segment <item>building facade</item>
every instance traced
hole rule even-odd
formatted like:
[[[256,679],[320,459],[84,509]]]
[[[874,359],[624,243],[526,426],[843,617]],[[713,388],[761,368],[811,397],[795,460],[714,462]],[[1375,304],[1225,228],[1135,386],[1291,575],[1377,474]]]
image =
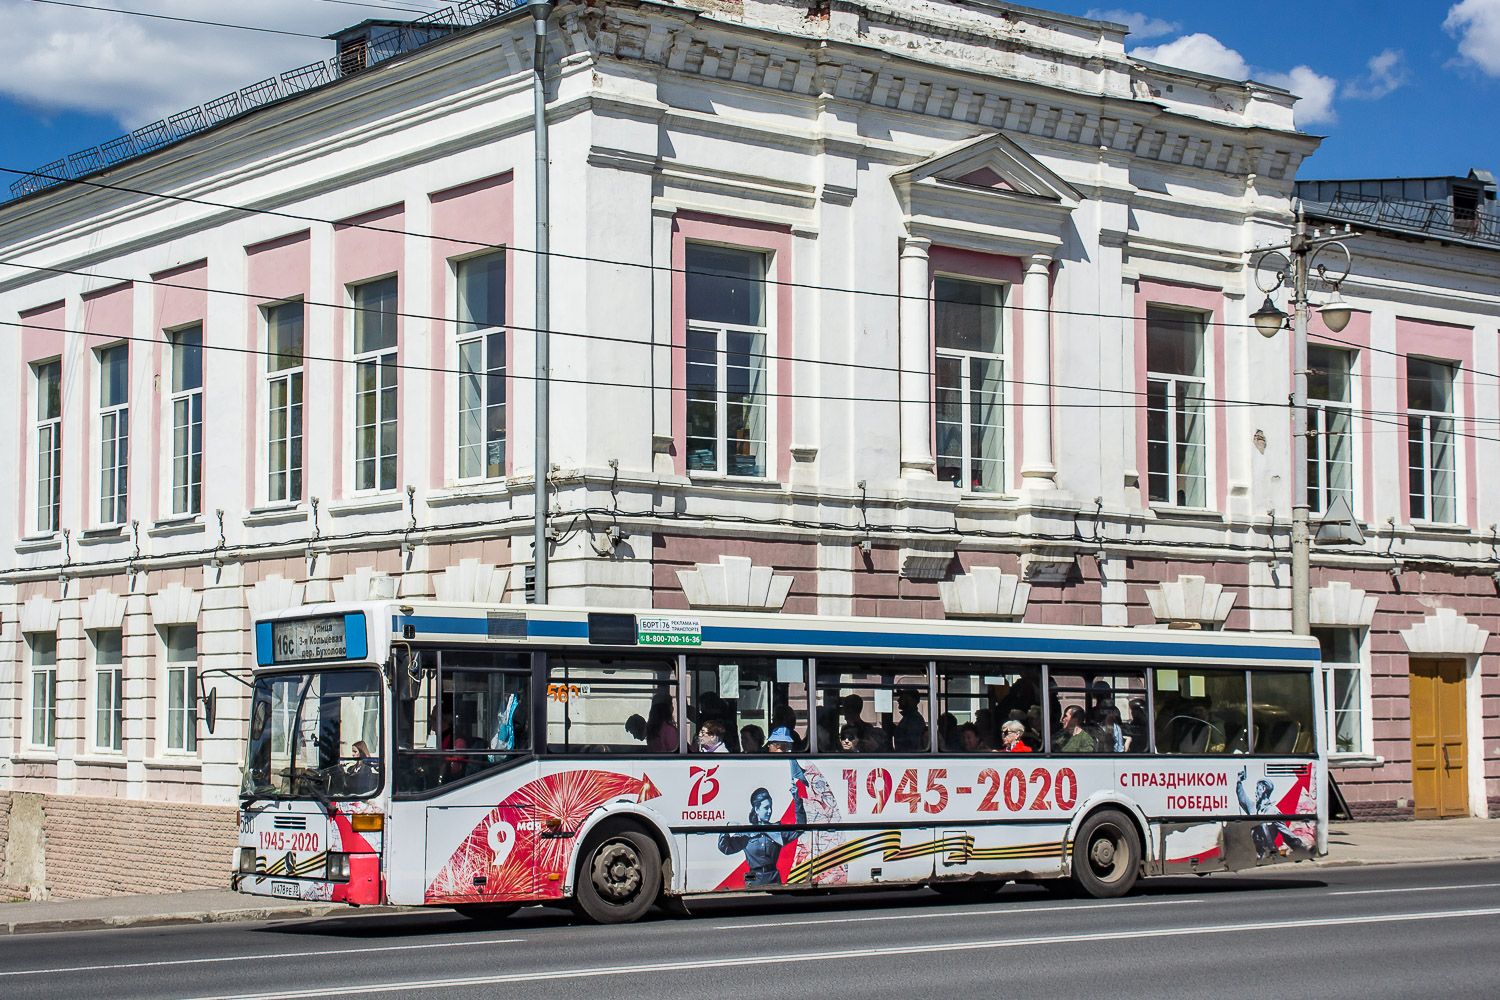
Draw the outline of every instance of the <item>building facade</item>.
[[[781,609],[787,612],[1269,630],[1289,628],[1290,344],[1255,332],[1254,249],[1286,241],[1298,169],[1318,143],[1292,126],[1292,94],[1128,59],[1122,26],[979,1],[615,0],[558,5],[546,72],[551,153],[550,601],[564,605]],[[383,595],[524,603],[532,556],[535,327],[531,21],[524,10],[469,3],[413,29],[367,24],[337,37],[338,55],[242,92],[170,119],[112,164],[101,149],[26,177],[0,215],[0,320],[17,332],[0,360],[23,430],[0,444],[0,459],[18,471],[0,508],[0,809],[5,883],[36,896],[220,883],[233,838],[251,614],[323,600]],[[1321,344],[1314,510],[1342,496],[1365,526],[1366,541],[1315,551],[1313,616],[1328,645],[1339,782],[1356,813],[1485,815],[1500,796],[1500,678],[1493,658],[1500,387],[1499,277],[1483,240],[1409,240],[1369,227],[1344,288],[1356,320]],[[1466,734],[1436,806],[1407,720],[1410,677],[1458,685]],[[220,720],[209,733],[196,694],[217,690]],[[111,864],[77,846],[106,841]]]

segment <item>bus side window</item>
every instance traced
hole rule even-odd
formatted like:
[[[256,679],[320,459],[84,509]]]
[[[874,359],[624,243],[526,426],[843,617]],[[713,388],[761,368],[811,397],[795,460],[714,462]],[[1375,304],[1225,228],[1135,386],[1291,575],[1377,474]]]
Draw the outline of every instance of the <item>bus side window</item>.
[[[1255,753],[1280,755],[1312,753],[1314,749],[1313,704],[1310,675],[1304,673],[1251,671],[1252,715]]]
[[[1247,728],[1246,673],[1242,670],[1178,669],[1156,668],[1155,673],[1155,727],[1157,752],[1206,755],[1246,753],[1253,739]]]
[[[677,753],[680,735],[676,724],[676,665],[660,659],[554,656],[550,657],[547,695],[547,749],[560,753],[591,753],[652,754]]]
[[[1050,703],[1052,708],[1053,750],[1060,752],[1087,752],[1105,754],[1143,753],[1149,748],[1145,674],[1143,670],[1105,666],[1083,669],[1055,668],[1049,673]]]
[[[929,749],[930,741],[927,675],[925,664],[895,665],[879,664],[829,663],[826,668],[820,663],[818,673],[818,746],[821,752],[877,754],[884,753],[926,753]]]
[[[768,739],[775,735],[790,736],[792,753],[807,749],[808,699],[805,662],[802,658],[779,658],[748,655],[744,656],[689,656],[688,661],[689,695],[688,716],[695,728],[689,734],[691,747],[699,750],[698,729],[709,720],[717,721],[723,730],[726,751],[747,754],[764,753]]]
[[[999,751],[1006,749],[1002,728],[1007,722],[1016,721],[1023,726],[1019,752],[1037,752],[1042,750],[1043,714],[1040,667],[978,662],[941,662],[937,664],[938,684],[938,748],[940,752],[965,753]]]
[[[401,701],[397,709],[397,793],[421,793],[498,769],[517,755],[531,750],[530,727],[531,680],[527,655],[481,651],[443,651],[439,654],[429,650],[416,654],[422,670],[418,683],[408,688],[415,696]]]

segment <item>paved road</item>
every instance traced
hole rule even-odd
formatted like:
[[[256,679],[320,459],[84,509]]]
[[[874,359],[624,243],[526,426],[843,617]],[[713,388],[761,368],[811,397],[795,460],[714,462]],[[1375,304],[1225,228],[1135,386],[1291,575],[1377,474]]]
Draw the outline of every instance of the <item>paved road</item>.
[[[790,898],[754,897],[698,903],[690,921],[662,917],[622,927],[581,926],[561,910],[532,908],[489,932],[447,911],[279,922],[30,935],[0,940],[0,998],[271,998],[412,996],[440,1000],[486,997],[598,997],[850,1000],[854,998],[1143,997],[1192,1000],[1422,997],[1500,997],[1500,861],[1460,865],[1282,870],[1245,876],[1149,880],[1132,896],[1120,901],[1059,900],[1031,887],[1012,887],[983,904],[949,902],[928,891]]]

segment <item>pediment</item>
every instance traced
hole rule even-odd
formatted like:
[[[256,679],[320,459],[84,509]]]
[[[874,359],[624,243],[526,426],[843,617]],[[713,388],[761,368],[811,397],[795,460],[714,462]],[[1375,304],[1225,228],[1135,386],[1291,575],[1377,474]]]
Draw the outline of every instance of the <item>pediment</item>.
[[[985,192],[1006,198],[1044,199],[1070,209],[1082,202],[1082,195],[1067,182],[1013,140],[999,132],[969,140],[894,173],[891,180],[900,190],[918,186],[935,188],[950,188],[954,191]]]

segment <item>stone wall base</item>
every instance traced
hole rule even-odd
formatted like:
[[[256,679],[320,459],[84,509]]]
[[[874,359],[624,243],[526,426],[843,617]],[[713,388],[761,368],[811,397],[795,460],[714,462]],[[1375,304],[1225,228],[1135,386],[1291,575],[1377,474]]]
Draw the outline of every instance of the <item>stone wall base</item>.
[[[74,898],[134,893],[168,892],[228,886],[237,840],[237,812],[234,808],[138,800],[121,800],[0,791],[0,814],[8,820],[2,830],[5,866],[0,871],[0,889],[29,899]]]

